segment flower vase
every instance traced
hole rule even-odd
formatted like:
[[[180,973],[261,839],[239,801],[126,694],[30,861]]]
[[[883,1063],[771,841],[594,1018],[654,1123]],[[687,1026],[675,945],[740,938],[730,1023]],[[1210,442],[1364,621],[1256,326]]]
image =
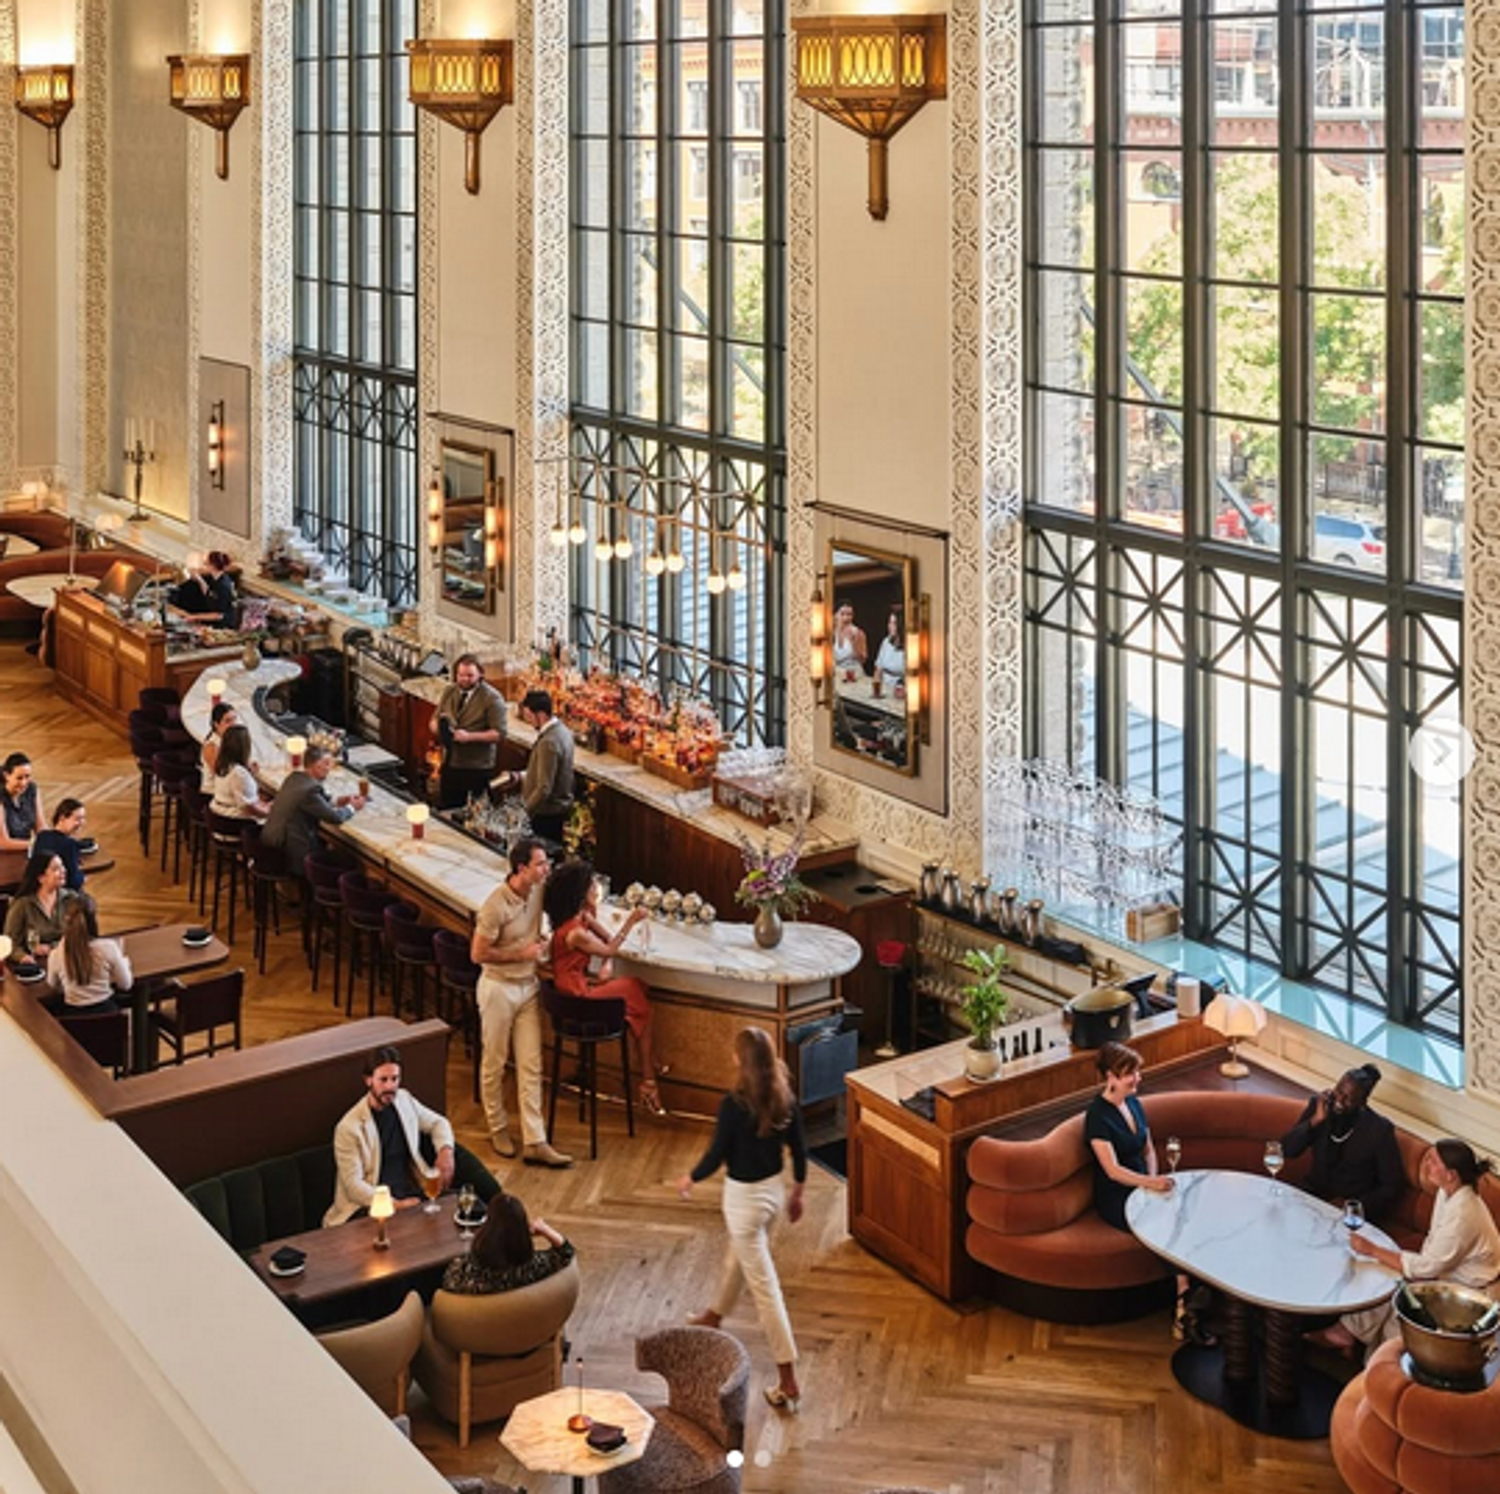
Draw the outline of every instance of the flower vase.
[[[761,906],[757,912],[753,926],[755,940],[758,946],[765,949],[773,948],[780,944],[783,934],[783,921],[776,908],[768,904]]]
[[[242,658],[244,668],[248,671],[254,671],[260,667],[262,660],[261,652],[255,639],[251,638],[245,643]]]

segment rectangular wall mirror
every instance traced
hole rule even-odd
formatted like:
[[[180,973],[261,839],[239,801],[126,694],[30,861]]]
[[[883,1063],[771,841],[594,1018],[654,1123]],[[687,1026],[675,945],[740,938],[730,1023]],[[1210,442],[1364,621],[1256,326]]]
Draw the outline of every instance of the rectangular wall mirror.
[[[827,574],[831,676],[831,746],[907,776],[917,772],[917,737],[908,714],[906,655],[907,631],[916,624],[916,600],[912,561],[840,540],[828,546]]]
[[[439,559],[442,595],[447,602],[489,616],[494,610],[503,519],[503,495],[495,477],[495,456],[491,449],[445,440],[441,444],[442,517]]]

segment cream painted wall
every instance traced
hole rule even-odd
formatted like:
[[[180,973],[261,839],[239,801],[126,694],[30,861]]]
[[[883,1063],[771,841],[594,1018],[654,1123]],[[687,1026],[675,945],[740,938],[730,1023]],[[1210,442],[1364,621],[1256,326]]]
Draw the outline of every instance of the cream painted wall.
[[[250,365],[254,334],[251,322],[251,288],[253,229],[251,156],[257,141],[257,114],[252,104],[230,134],[230,176],[221,182],[215,172],[216,138],[211,131],[175,116],[187,138],[190,171],[196,172],[198,192],[200,355]],[[207,51],[252,52],[250,0],[201,0],[199,35],[194,45]],[[259,70],[252,65],[251,101],[259,99]]]
[[[941,528],[950,524],[949,199],[948,105],[929,103],[891,142],[889,150],[889,216],[879,223],[866,213],[867,160],[865,140],[837,123],[819,117],[816,128],[817,218],[817,498],[822,501]]]
[[[128,26],[113,25],[109,52],[111,241],[110,246],[110,400],[113,423],[110,456],[110,486],[120,493],[133,493],[134,471],[121,460],[125,419],[154,422],[156,460],[145,468],[141,501],[148,506],[185,519],[189,512],[190,473],[186,388],[189,312],[187,181],[188,130],[201,129],[167,106],[167,55],[187,49],[187,0],[131,0]]]
[[[464,140],[460,131],[445,125],[439,129],[438,210],[438,387],[435,407],[432,394],[424,391],[424,407],[514,428],[516,421],[515,341],[518,319],[516,264],[515,109],[505,108],[482,136],[481,193],[471,196],[464,187]]]
[[[18,381],[18,465],[23,471],[55,467],[65,446],[60,423],[65,391],[59,380],[63,369],[71,376],[71,359],[59,366],[58,336],[71,319],[74,240],[60,222],[64,203],[71,204],[74,194],[73,165],[65,126],[62,169],[55,173],[48,165],[46,131],[23,118],[18,129],[18,363],[23,375]]]

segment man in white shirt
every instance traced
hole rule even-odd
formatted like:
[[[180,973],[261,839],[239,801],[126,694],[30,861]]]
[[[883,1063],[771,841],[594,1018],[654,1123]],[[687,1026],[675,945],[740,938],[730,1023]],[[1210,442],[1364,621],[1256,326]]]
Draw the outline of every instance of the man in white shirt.
[[[367,1209],[379,1184],[389,1187],[398,1209],[413,1207],[422,1201],[419,1178],[436,1173],[444,1190],[452,1184],[455,1161],[453,1132],[447,1118],[423,1105],[401,1088],[401,1054],[393,1045],[376,1048],[366,1059],[364,1074],[366,1093],[338,1122],[333,1140],[337,1172],[334,1201],[322,1220],[325,1228],[342,1223]],[[420,1149],[423,1136],[430,1138],[436,1161],[427,1163]]]

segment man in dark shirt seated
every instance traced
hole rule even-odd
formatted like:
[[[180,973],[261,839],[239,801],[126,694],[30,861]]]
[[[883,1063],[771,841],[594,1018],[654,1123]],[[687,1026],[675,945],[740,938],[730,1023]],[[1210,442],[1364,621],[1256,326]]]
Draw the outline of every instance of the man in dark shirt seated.
[[[1337,1204],[1354,1197],[1363,1203],[1366,1217],[1376,1222],[1391,1213],[1405,1186],[1405,1177],[1394,1127],[1386,1118],[1369,1109],[1369,1097],[1382,1074],[1372,1063],[1345,1072],[1333,1089],[1310,1098],[1296,1125],[1283,1138],[1283,1152],[1289,1161],[1311,1148],[1313,1157],[1306,1188],[1316,1196]]]
[[[436,1173],[444,1190],[451,1186],[455,1162],[453,1131],[446,1118],[417,1101],[401,1087],[401,1054],[393,1045],[376,1048],[366,1059],[364,1074],[366,1093],[340,1120],[335,1130],[334,1149],[337,1172],[334,1202],[323,1218],[324,1227],[340,1224],[367,1211],[377,1185],[388,1186],[399,1210],[417,1205],[423,1198],[418,1178]],[[421,1157],[421,1138],[429,1137],[436,1160],[431,1165]]]
[[[261,832],[260,844],[285,850],[285,862],[289,869],[300,872],[306,859],[318,846],[317,827],[319,823],[342,824],[367,802],[357,794],[330,799],[324,786],[334,766],[334,758],[325,748],[310,746],[305,749],[304,767],[289,774],[276,794]]]
[[[52,827],[37,834],[33,852],[54,854],[62,859],[65,870],[65,887],[74,892],[82,891],[85,877],[82,861],[82,842],[79,838],[86,820],[86,808],[80,799],[69,797],[61,800],[54,811]]]

